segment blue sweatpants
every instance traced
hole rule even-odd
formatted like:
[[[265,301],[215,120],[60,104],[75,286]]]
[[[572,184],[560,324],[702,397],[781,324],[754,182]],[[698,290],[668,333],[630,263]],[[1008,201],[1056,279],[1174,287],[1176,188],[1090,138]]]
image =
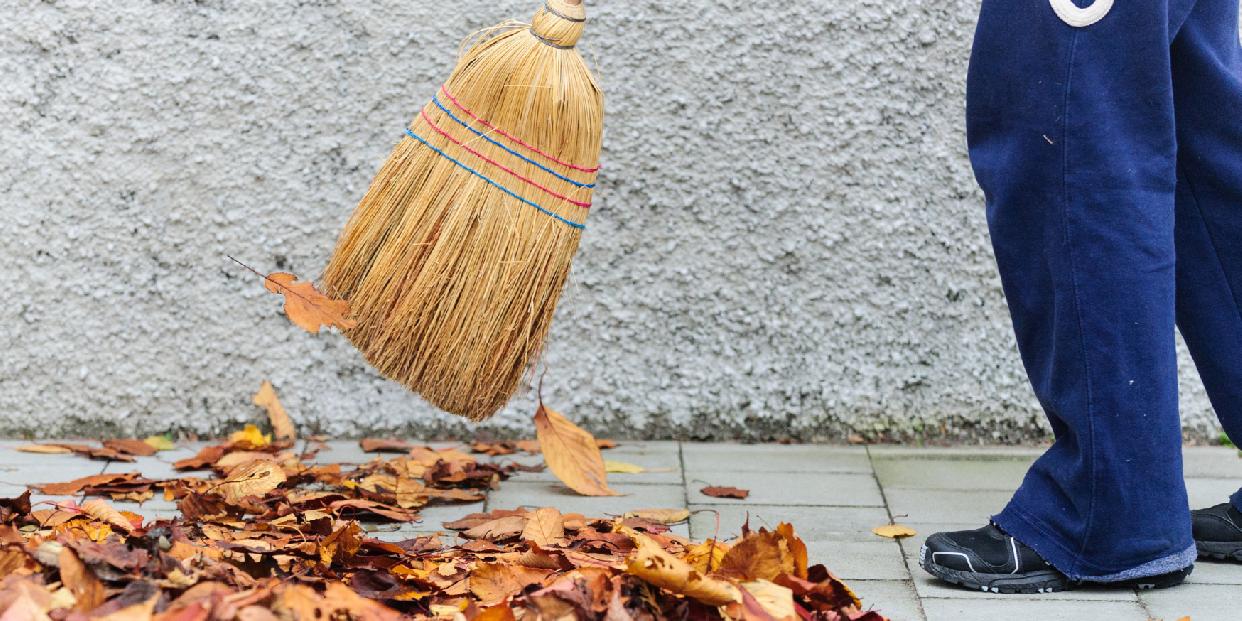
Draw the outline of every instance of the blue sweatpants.
[[[1192,564],[1195,555],[1182,468],[1174,326],[1180,327],[1227,434],[1242,446],[1242,51],[1239,44],[1239,0],[1075,0],[983,0],[968,81],[968,137],[972,164],[985,195],[991,235],[1022,358],[1036,394],[1051,422],[1057,441],[1033,466],[1008,506],[993,521],[1072,578],[1112,581],[1163,573]],[[1242,510],[1242,491],[1231,499]]]

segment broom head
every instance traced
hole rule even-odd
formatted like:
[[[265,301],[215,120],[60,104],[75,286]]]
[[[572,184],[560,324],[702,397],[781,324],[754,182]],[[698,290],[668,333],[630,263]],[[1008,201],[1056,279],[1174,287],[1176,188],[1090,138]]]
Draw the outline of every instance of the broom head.
[[[485,31],[470,44],[447,82],[418,114],[386,160],[346,226],[322,279],[330,295],[348,300],[358,325],[345,334],[380,373],[409,387],[440,408],[478,421],[492,415],[512,397],[544,341],[590,208],[601,146],[603,107],[602,93],[575,47],[586,19],[580,0],[546,0],[529,25],[510,22]]]

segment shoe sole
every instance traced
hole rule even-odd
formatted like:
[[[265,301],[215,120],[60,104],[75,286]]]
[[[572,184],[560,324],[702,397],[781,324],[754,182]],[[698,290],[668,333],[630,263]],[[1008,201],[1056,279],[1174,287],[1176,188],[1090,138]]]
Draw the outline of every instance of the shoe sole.
[[[1213,560],[1224,561],[1242,562],[1242,543],[1234,542],[1214,542],[1196,541],[1196,545],[1199,557]]]
[[[1071,588],[1071,583],[1064,575],[1054,570],[1047,570],[1022,574],[990,574],[956,570],[932,562],[926,546],[920,550],[920,566],[926,571],[940,580],[972,590],[1000,594],[1039,594],[1060,592]]]

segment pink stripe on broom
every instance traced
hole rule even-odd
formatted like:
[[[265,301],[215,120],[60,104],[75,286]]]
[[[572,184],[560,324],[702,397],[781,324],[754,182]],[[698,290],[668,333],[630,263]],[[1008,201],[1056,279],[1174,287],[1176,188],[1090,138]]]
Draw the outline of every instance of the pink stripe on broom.
[[[423,118],[433,130],[463,149],[486,162],[506,172],[516,178],[539,189],[552,196],[577,206],[589,209],[592,206],[590,202],[577,201],[562,195],[542,185],[491,159],[471,148],[449,134],[434,123],[424,109],[421,113]]]
[[[479,123],[525,148],[548,159],[557,164],[576,170],[588,173],[594,173],[600,170],[600,166],[589,168],[583,167],[562,161],[511,135],[478,116],[458,102],[451,93],[448,92],[445,86],[442,86],[441,91],[455,106]]]

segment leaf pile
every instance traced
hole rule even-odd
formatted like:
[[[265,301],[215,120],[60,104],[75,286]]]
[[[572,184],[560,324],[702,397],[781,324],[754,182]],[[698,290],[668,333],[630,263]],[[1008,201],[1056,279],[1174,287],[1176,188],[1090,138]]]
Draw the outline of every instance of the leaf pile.
[[[865,611],[850,589],[822,566],[808,566],[806,547],[787,523],[773,531],[745,529],[739,541],[695,543],[672,533],[667,524],[686,519],[685,511],[643,510],[615,518],[592,518],[545,508],[474,513],[443,526],[458,533],[454,542],[428,535],[390,543],[371,537],[359,522],[418,522],[420,508],[433,503],[475,502],[520,466],[482,463],[460,450],[371,442],[388,453],[357,466],[321,462],[312,448],[299,451],[250,427],[223,443],[209,446],[174,465],[179,471],[206,470],[208,474],[153,481],[136,473],[104,474],[34,487],[48,494],[82,494],[90,500],[31,506],[30,493],[0,501],[0,620],[210,621],[451,619],[488,621],[603,619],[612,621],[674,619],[884,621],[878,613]],[[177,504],[179,517],[153,521],[113,508],[106,499],[146,500],[158,493]]]

